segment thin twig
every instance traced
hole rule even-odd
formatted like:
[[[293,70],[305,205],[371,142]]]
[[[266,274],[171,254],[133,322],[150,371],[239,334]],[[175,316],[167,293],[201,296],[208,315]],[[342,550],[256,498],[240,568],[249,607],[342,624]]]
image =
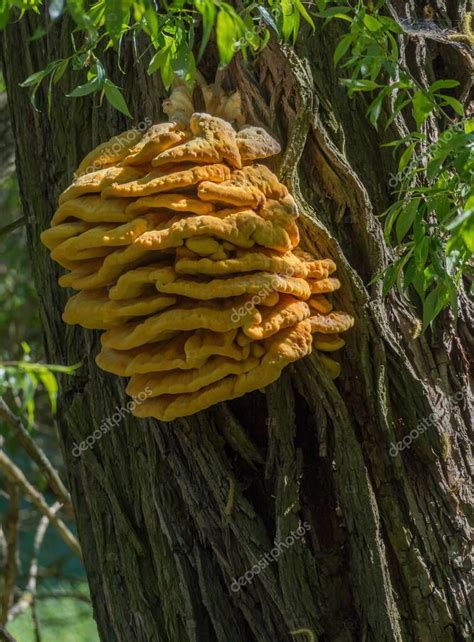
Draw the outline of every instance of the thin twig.
[[[41,642],[41,637],[40,622],[38,616],[36,605],[36,598],[33,596],[31,604],[31,610],[33,626],[35,637],[35,642]]]
[[[19,525],[20,495],[16,481],[10,481],[8,485],[9,497],[10,497],[8,514],[7,519],[7,544],[4,586],[0,624],[6,624],[8,617],[8,612],[13,599],[17,573],[17,552]]]
[[[4,566],[3,565],[6,559],[7,551],[7,543],[2,524],[0,522],[0,566]]]
[[[89,597],[83,593],[71,591],[61,591],[59,592],[51,592],[39,594],[36,595],[36,600],[43,600],[56,599],[54,600],[63,599],[74,599],[83,602],[87,604],[91,604],[91,601]]]
[[[6,454],[1,448],[0,450],[0,469],[2,469],[10,480],[17,482],[24,494],[28,496],[32,502],[38,509],[44,515],[50,519],[52,525],[56,528],[67,545],[74,553],[81,557],[81,549],[78,541],[68,528],[65,523],[54,514],[39,491],[31,485],[23,473]]]
[[[41,642],[41,636],[39,628],[39,623],[36,612],[35,604],[37,587],[38,571],[38,563],[39,553],[43,543],[47,529],[50,523],[50,518],[44,515],[40,520],[35,535],[34,542],[33,553],[29,569],[27,586],[20,598],[8,612],[8,622],[13,620],[30,606],[32,607],[32,615],[36,638],[36,642]],[[60,502],[56,502],[50,509],[51,514],[55,515],[62,505]]]
[[[3,419],[12,429],[14,435],[18,442],[38,466],[48,482],[51,490],[62,503],[67,511],[72,515],[72,506],[70,496],[59,475],[43,451],[30,435],[19,417],[14,414],[2,398],[0,398],[0,419]]]
[[[0,624],[0,641],[3,642],[17,642],[17,640],[11,636],[9,632],[6,630],[4,626]]]
[[[0,237],[4,236],[10,233],[18,228],[22,226],[26,223],[26,217],[22,216],[9,224],[1,228],[0,229]]]

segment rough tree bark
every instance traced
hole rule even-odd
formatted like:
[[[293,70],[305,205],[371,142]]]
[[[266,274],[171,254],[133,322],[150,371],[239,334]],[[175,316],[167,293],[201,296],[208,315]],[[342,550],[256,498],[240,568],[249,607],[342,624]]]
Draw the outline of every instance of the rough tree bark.
[[[331,59],[343,26],[334,24],[300,36],[296,54],[274,43],[248,64],[236,59],[224,77],[229,86],[241,90],[249,122],[269,128],[287,148],[277,169],[299,200],[304,243],[316,253],[336,259],[342,286],[335,300],[358,320],[341,355],[344,373],[335,384],[326,377],[316,354],[288,369],[276,385],[169,425],[126,418],[80,457],[72,456],[73,448],[125,403],[123,382],[96,368],[97,334],[61,323],[61,312],[67,295],[55,283],[60,272],[38,240],[40,232],[48,226],[59,192],[66,187],[80,158],[92,147],[130,125],[115,111],[93,105],[90,99],[70,100],[62,96],[74,85],[72,76],[63,77],[49,118],[44,95],[39,95],[40,114],[32,109],[27,92],[17,84],[52,59],[70,53],[69,25],[64,19],[41,40],[29,41],[38,20],[28,16],[7,28],[2,45],[22,199],[28,222],[28,242],[50,362],[84,364],[78,376],[62,381],[58,423],[99,632],[103,642],[284,641],[292,639],[330,641],[454,641],[471,639],[469,531],[469,434],[472,405],[468,390],[468,357],[473,341],[472,311],[463,295],[457,323],[447,311],[435,331],[419,336],[418,310],[393,294],[383,301],[380,284],[367,285],[390,259],[377,216],[390,202],[389,178],[395,163],[366,119],[364,99],[348,100]],[[421,82],[436,77],[458,77],[465,89],[471,81],[472,63],[464,46],[425,34],[410,34],[401,53]],[[164,93],[156,76],[149,77],[128,48],[122,55],[126,76],[117,76],[137,120],[162,118],[160,103]],[[231,591],[232,579],[240,576],[305,521],[312,528],[239,592]],[[445,23],[455,29],[469,3],[439,0],[435,6]],[[437,420],[397,456],[389,448],[434,412]],[[413,18],[423,18],[422,3],[413,1],[389,4],[389,10]],[[216,63],[211,50],[202,71],[212,81]],[[383,140],[391,140],[405,130],[408,124],[398,120]],[[117,72],[109,53],[110,75]]]

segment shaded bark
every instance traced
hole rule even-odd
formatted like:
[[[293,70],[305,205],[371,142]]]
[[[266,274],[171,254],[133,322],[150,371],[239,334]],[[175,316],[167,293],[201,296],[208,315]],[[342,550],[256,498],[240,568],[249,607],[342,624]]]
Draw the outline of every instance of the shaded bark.
[[[272,129],[286,148],[277,168],[299,202],[303,243],[317,254],[335,259],[342,285],[335,302],[357,318],[342,355],[343,374],[335,384],[328,379],[316,354],[287,369],[279,381],[265,390],[169,424],[128,417],[77,458],[72,450],[126,402],[123,381],[99,371],[93,360],[99,348],[97,334],[61,323],[66,294],[55,284],[60,271],[39,241],[39,233],[48,226],[60,191],[66,187],[79,160],[95,145],[130,125],[107,107],[99,109],[89,99],[69,100],[63,96],[74,84],[69,74],[60,83],[50,119],[46,114],[44,94],[39,96],[40,113],[34,111],[18,83],[49,60],[69,54],[69,25],[63,20],[40,41],[28,42],[37,24],[30,16],[7,28],[2,45],[23,204],[28,222],[28,240],[50,362],[84,364],[78,375],[62,382],[58,418],[69,483],[101,640],[108,642],[197,641],[284,641],[303,638],[330,641],[453,641],[471,639],[469,532],[469,433],[472,415],[467,359],[472,345],[472,314],[464,297],[457,323],[447,311],[435,332],[419,336],[416,309],[392,295],[383,301],[380,284],[367,285],[391,258],[377,216],[389,202],[389,176],[396,171],[390,154],[380,147],[381,137],[366,121],[364,99],[349,100],[332,64],[332,53],[343,26],[332,25],[312,36],[302,33],[297,54],[274,43],[252,62],[233,61],[224,81],[242,92],[248,121]],[[128,47],[122,56],[126,77],[118,76],[137,121],[163,119],[160,103],[164,93],[155,75],[149,78]],[[442,77],[463,46],[435,43],[436,55],[427,39],[420,37],[405,48],[406,61],[423,82],[435,54]],[[241,576],[306,521],[311,529],[236,593],[231,589],[232,579]],[[434,421],[409,447],[392,457],[390,448],[433,413]],[[407,124],[399,120],[386,135],[386,141],[406,130]],[[203,71],[211,80],[215,63],[210,51]],[[111,78],[115,66],[109,59]]]
[[[0,185],[11,176],[14,170],[14,152],[13,154],[14,144],[13,137],[10,123],[8,106],[6,93],[2,92],[0,95]]]

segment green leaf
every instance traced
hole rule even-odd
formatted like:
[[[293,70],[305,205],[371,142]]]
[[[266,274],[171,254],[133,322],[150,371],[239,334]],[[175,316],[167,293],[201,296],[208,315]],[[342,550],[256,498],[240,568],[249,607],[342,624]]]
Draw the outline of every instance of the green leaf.
[[[36,103],[35,101],[37,92],[43,79],[47,77],[57,66],[60,61],[54,61],[50,63],[42,70],[33,74],[20,84],[21,87],[32,87],[33,89],[32,94],[31,92],[30,100],[34,108],[36,109]],[[48,103],[50,100],[50,92],[49,90],[48,99]],[[51,87],[51,81],[50,84]]]
[[[386,216],[384,232],[384,237],[387,243],[389,243],[392,230],[393,226],[395,223],[396,219],[400,213],[401,209],[402,201],[397,201],[396,203],[392,204],[384,214]]]
[[[334,65],[336,66],[344,55],[346,54],[350,47],[353,41],[353,37],[351,33],[344,35],[339,42],[335,50],[333,57]]]
[[[388,267],[384,275],[384,280],[382,290],[382,296],[386,296],[395,283],[399,277],[402,269],[405,264],[409,258],[411,254],[406,254],[400,258],[394,263]]]
[[[53,80],[54,84],[56,84],[60,81],[67,69],[69,64],[69,59],[64,59],[60,61],[59,62],[53,74]]]
[[[28,425],[30,426],[34,423],[35,407],[35,400],[34,400],[36,389],[38,385],[38,378],[32,371],[24,374],[21,387],[22,395],[22,407],[27,410]]]
[[[390,91],[390,87],[386,87],[380,91],[370,105],[367,111],[367,114],[372,125],[377,129],[377,124],[379,119],[384,99]]]
[[[387,130],[397,117],[404,108],[411,104],[411,99],[404,96],[406,96],[405,92],[400,92],[395,101],[392,114],[387,121],[385,128]]]
[[[172,43],[170,38],[168,43],[153,56],[148,66],[147,73],[150,75],[154,73],[159,69],[163,67],[167,59],[170,55],[170,49]]]
[[[408,261],[403,278],[403,284],[405,291],[412,284],[415,277],[416,272],[417,268],[416,267],[416,263],[413,257]]]
[[[44,78],[48,73],[45,68],[42,71],[36,72],[32,74],[19,84],[20,87],[24,88],[38,85]]]
[[[404,32],[403,28],[396,22],[393,18],[385,16],[380,16],[379,14],[378,19],[386,29],[396,34],[403,34]]]
[[[44,26],[40,25],[38,25],[30,39],[30,43],[38,40],[42,38],[47,34],[47,30]]]
[[[144,12],[143,17],[143,29],[149,36],[151,40],[155,47],[159,47],[158,46],[160,31],[160,27],[158,18],[157,14],[154,9],[151,7]]]
[[[216,32],[217,43],[221,65],[226,66],[232,59],[235,52],[235,47],[236,40],[234,35],[235,31],[235,24],[234,17],[225,10],[221,9],[218,14]]]
[[[301,0],[295,0],[295,3],[298,10],[301,15],[312,28],[314,31],[315,27],[315,26],[314,22]]]
[[[450,300],[450,291],[444,282],[440,282],[436,286],[425,298],[423,306],[423,332],[432,323],[442,310],[446,307]]]
[[[379,31],[383,26],[381,22],[376,18],[372,15],[366,14],[363,19],[363,22],[369,31],[374,32]]]
[[[421,239],[419,243],[416,243],[414,255],[416,264],[419,271],[423,270],[427,260],[429,252],[430,246],[430,238],[425,236]]]
[[[170,88],[174,78],[174,74],[171,62],[172,58],[171,53],[172,50],[170,48],[168,55],[165,60],[163,65],[160,70],[162,81],[164,86],[167,90]]]
[[[4,29],[8,22],[10,14],[10,0],[0,0],[0,30]]]
[[[463,116],[464,114],[464,108],[462,104],[456,99],[453,97],[447,95],[441,94],[437,94],[437,96],[443,99],[445,105],[446,104],[447,104],[452,107],[452,108],[459,116]]]
[[[270,39],[270,33],[269,29],[265,29],[264,32],[263,36],[261,38],[259,46],[259,50],[262,51],[267,45]]]
[[[436,81],[431,85],[429,89],[430,93],[433,93],[441,89],[455,88],[456,87],[460,85],[459,81],[453,80],[440,80]]]
[[[438,220],[442,223],[447,219],[452,212],[453,205],[448,193],[444,191],[440,191],[442,192],[433,195],[428,198],[427,205],[428,212],[434,212]]]
[[[474,215],[474,196],[470,196],[466,202],[464,206],[464,210],[461,214],[448,224],[446,226],[446,230],[452,231],[459,227],[465,220]]]
[[[378,84],[374,81],[366,79],[354,79],[341,79],[341,84],[348,87],[351,93],[358,91],[364,91],[362,92],[372,91],[378,88],[382,88],[382,85]]]
[[[19,86],[24,88],[39,85],[44,78],[55,68],[57,62],[51,62],[42,70],[34,73],[24,80]]]
[[[331,19],[336,18],[346,20],[344,21],[352,22],[352,18],[345,14],[349,14],[352,10],[351,7],[339,6],[327,9],[323,8],[320,8],[320,13],[321,17],[326,17],[324,18]]]
[[[471,212],[471,215],[464,223],[461,229],[461,234],[464,242],[470,253],[474,253],[474,217]]]
[[[202,37],[197,58],[198,62],[200,61],[209,41],[215,21],[216,15],[216,9],[213,0],[196,0],[195,4],[197,9],[202,15],[203,28]]]
[[[466,120],[464,125],[465,131],[466,134],[473,133],[474,131],[474,118],[470,118]]]
[[[408,146],[401,155],[398,168],[399,172],[403,171],[412,159],[414,150],[417,144],[417,140]]]
[[[52,412],[56,414],[57,406],[57,398],[58,386],[56,378],[49,370],[45,369],[39,373],[40,379],[48,395]]]
[[[86,96],[98,91],[103,88],[103,83],[99,77],[100,76],[94,76],[91,80],[86,83],[82,85],[77,86],[71,93],[67,94],[67,97],[73,98]]]
[[[431,99],[425,95],[424,91],[419,90],[415,94],[413,98],[413,113],[418,129],[423,125],[433,110],[435,105]]]
[[[299,15],[296,10],[294,5],[293,0],[281,0],[282,16],[283,16],[281,29],[284,40],[288,42],[294,33],[297,25],[297,18]]]
[[[382,296],[386,296],[392,287],[396,280],[397,276],[397,264],[393,264],[388,267],[384,275],[384,278],[382,292]]]
[[[155,55],[150,62],[148,69],[148,74],[152,74],[159,69],[163,84],[168,90],[174,80],[174,73],[171,62],[173,55],[173,48],[174,44],[173,39],[169,36],[165,36],[166,45],[158,52]]]
[[[415,198],[403,209],[397,219],[396,226],[396,230],[397,240],[399,244],[401,243],[408,232],[412,226],[416,216],[421,198]]]
[[[69,13],[77,25],[82,28],[89,32],[95,31],[94,26],[90,18],[87,14],[84,4],[84,0],[67,0],[67,8]]]
[[[105,95],[109,103],[116,109],[128,117],[132,118],[128,107],[121,90],[118,86],[108,79],[106,79],[104,83],[104,89]]]
[[[109,36],[110,36],[115,47],[118,46],[120,38],[128,26],[130,19],[130,11],[132,4],[132,0],[104,0],[105,18],[105,25]]]

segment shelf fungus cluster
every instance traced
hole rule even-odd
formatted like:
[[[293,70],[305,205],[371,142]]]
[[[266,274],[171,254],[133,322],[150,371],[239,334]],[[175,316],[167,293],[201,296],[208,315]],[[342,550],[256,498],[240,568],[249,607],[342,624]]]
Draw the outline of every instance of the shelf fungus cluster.
[[[298,247],[297,206],[286,188],[262,161],[280,151],[279,145],[264,129],[245,125],[230,114],[232,102],[210,105],[212,99],[207,95],[207,113],[196,113],[187,94],[178,88],[164,104],[171,121],[153,126],[146,132],[131,130],[111,139],[90,153],[79,166],[72,184],[62,193],[50,227],[41,237],[55,261],[68,271],[58,280],[61,286],[77,291],[67,301],[63,316],[64,322],[104,331],[101,337],[102,348],[95,361],[105,371],[130,378],[126,392],[135,398],[146,389],[149,394],[133,411],[138,417],[153,417],[166,421],[193,414],[216,403],[238,397],[276,381],[285,366],[304,357],[314,348],[325,353],[336,351],[345,344],[339,334],[352,327],[353,319],[344,312],[334,311],[329,295],[340,286],[332,259],[316,260]],[[324,353],[323,363],[334,378],[339,374],[339,364]]]

